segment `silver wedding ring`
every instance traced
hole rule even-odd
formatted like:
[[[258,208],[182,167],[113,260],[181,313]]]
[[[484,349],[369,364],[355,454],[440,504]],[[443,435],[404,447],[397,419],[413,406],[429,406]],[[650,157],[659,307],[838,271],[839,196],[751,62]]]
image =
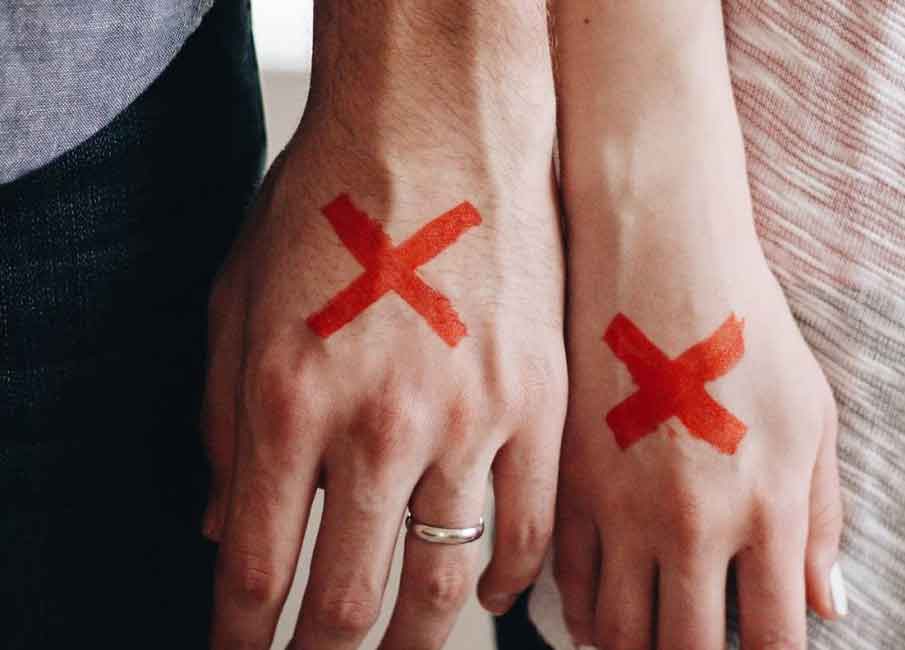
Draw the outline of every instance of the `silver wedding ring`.
[[[416,520],[410,513],[406,518],[405,523],[406,529],[419,539],[429,543],[448,545],[457,545],[466,544],[478,540],[484,534],[484,521],[482,517],[476,525],[462,528],[449,528],[431,525]]]

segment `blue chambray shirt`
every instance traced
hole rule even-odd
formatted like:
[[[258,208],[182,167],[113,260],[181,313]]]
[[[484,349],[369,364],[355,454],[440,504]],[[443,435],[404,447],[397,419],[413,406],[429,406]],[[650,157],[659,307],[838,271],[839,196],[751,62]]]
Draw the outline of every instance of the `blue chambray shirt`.
[[[7,182],[43,165],[85,140],[108,123],[154,81],[197,27],[215,0],[0,0],[0,183]]]

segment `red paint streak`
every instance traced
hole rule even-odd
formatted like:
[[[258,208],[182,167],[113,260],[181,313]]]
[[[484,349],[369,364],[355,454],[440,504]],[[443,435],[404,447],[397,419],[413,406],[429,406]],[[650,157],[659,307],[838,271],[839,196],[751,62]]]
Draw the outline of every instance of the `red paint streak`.
[[[734,454],[747,431],[747,426],[712,398],[705,389],[705,384],[727,373],[744,355],[743,322],[733,314],[710,337],[691,347],[675,359],[670,359],[648,339],[632,321],[620,313],[614,319],[605,332],[603,339],[628,369],[639,390],[612,409],[605,418],[622,450],[626,449],[645,436],[655,431],[658,425],[673,416],[677,416],[691,434],[706,441],[722,453]]]
[[[323,208],[323,212],[342,242],[366,270],[326,304],[324,308],[307,319],[308,326],[322,338],[327,338],[357,317],[365,309],[390,291],[394,291],[410,305],[449,346],[454,347],[467,333],[467,329],[446,297],[426,283],[415,273],[415,269],[432,259],[458,239],[464,231],[481,223],[481,217],[472,205],[465,202],[431,221],[400,245],[395,247],[378,222],[356,208],[347,195],[343,194]]]

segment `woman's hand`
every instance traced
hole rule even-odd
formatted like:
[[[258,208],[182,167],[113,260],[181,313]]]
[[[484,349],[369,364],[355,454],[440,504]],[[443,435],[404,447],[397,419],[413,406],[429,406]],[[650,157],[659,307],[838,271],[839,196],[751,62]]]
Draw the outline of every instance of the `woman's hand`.
[[[802,339],[775,282],[754,247],[724,240],[725,252],[704,258],[696,243],[684,244],[682,232],[656,237],[622,234],[631,240],[606,249],[607,264],[601,270],[597,255],[576,242],[569,341],[571,392],[561,469],[556,566],[568,621],[577,640],[604,648],[649,648],[654,637],[664,650],[723,648],[727,568],[735,562],[745,648],[805,647],[805,589],[818,613],[834,617],[828,577],[836,555],[841,520],[835,457],[836,428],[833,398],[820,369]]]
[[[315,78],[311,104],[297,135],[268,176],[257,209],[221,275],[211,301],[211,358],[205,422],[215,474],[206,530],[220,542],[213,634],[214,648],[268,648],[294,573],[311,500],[319,484],[326,490],[325,508],[293,647],[326,650],[356,648],[377,618],[397,534],[408,506],[417,520],[446,527],[473,526],[484,512],[488,477],[492,467],[496,502],[496,551],[480,587],[486,607],[501,613],[536,576],[552,527],[558,455],[567,394],[563,337],[563,262],[550,163],[554,128],[553,91],[543,7],[495,1],[459,15],[470,2],[430,8],[391,2],[357,8],[332,2],[318,5]],[[400,593],[384,643],[385,648],[440,648],[476,578],[478,546],[436,546],[408,537]],[[499,87],[497,66],[502,65],[516,82]]]
[[[818,364],[807,347],[761,252],[752,220],[742,144],[729,83],[719,3],[591,3],[564,0],[559,6],[562,181],[569,229],[569,325],[570,395],[561,469],[555,565],[567,623],[576,642],[610,649],[715,650],[725,647],[725,595],[730,565],[736,568],[743,648],[805,648],[807,601],[824,617],[836,617],[829,580],[837,552],[841,517],[836,458],[836,415],[832,394]]]

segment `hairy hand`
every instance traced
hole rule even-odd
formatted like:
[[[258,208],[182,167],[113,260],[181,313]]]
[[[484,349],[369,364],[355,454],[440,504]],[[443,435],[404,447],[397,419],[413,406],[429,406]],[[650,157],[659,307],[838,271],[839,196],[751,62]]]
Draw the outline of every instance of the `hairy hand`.
[[[457,55],[441,40],[428,49],[414,47],[431,27],[423,12],[367,12],[367,24],[352,24],[335,3],[319,18],[318,65],[311,105],[294,140],[268,175],[257,207],[221,275],[211,300],[211,354],[205,424],[215,475],[206,528],[220,542],[213,635],[214,648],[268,648],[294,572],[314,490],[325,488],[325,510],[292,647],[324,650],[356,648],[377,618],[399,528],[407,507],[419,521],[449,527],[472,526],[483,514],[491,468],[497,508],[495,553],[480,586],[487,607],[501,613],[535,577],[551,532],[566,379],[562,334],[563,280],[561,245],[551,171],[553,105],[549,55],[524,69],[514,64],[515,85],[500,91],[490,74],[499,56],[467,41]],[[383,645],[387,648],[440,648],[477,576],[477,545],[442,546],[407,537],[400,594]],[[346,33],[358,34],[354,48],[342,42]],[[416,53],[399,52],[398,43],[411,43]],[[416,57],[432,58],[430,71]],[[468,18],[459,27],[478,29]],[[545,53],[545,40],[531,47]]]

